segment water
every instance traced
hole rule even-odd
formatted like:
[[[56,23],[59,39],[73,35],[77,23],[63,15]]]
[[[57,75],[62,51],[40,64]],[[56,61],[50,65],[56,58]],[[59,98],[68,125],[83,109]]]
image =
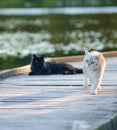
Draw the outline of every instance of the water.
[[[26,15],[19,14],[21,15],[16,15],[16,13],[11,15],[5,15],[1,14],[0,19],[0,70],[6,69],[14,67],[21,66],[27,64],[29,64],[31,59],[31,54],[36,54],[55,57],[53,56],[59,56],[74,55],[83,54],[83,52],[84,48],[88,48],[88,50],[95,50],[104,51],[117,50],[117,23],[116,21],[117,17],[117,13],[112,13],[112,9],[110,12],[106,13],[103,12],[98,14],[93,12],[94,13],[83,14],[85,13],[79,14],[78,12],[73,15],[74,14],[64,13],[53,13],[37,15],[38,14],[28,15],[24,14]],[[73,11],[72,9],[71,12]]]
[[[84,7],[86,8],[82,7],[66,7],[62,8],[64,7],[54,8],[12,8],[6,9],[8,8],[0,9],[0,14],[7,15],[40,15],[44,14],[42,15],[47,14],[66,14],[70,15],[85,14],[100,14],[98,13],[102,14],[117,13],[117,8],[116,6],[114,7]]]
[[[84,7],[91,6],[89,7],[95,6],[93,7],[98,6],[98,7],[103,6],[117,6],[117,1],[115,0],[4,0],[0,2],[0,8],[14,8],[12,7],[23,8],[21,7],[26,8],[37,8],[35,7],[39,8],[48,7],[48,8],[67,7]]]

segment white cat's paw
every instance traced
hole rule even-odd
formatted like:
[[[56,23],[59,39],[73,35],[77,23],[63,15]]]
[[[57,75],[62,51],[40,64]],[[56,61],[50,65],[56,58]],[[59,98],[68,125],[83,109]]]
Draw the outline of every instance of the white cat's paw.
[[[83,88],[88,88],[88,85],[83,85]]]
[[[91,92],[92,95],[97,95],[97,92]]]
[[[101,87],[98,87],[98,91],[102,90],[101,89]]]
[[[96,90],[92,90],[91,93],[93,95],[97,95],[98,91],[97,88]]]

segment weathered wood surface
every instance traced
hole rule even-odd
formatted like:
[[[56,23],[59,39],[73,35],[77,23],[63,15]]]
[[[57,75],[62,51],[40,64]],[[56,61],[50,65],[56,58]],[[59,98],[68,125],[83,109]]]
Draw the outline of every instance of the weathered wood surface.
[[[102,83],[102,89],[99,94],[95,96],[90,94],[90,89],[84,89],[82,85],[83,79],[83,74],[75,75],[60,75],[38,76],[28,76],[26,73],[21,75],[14,76],[0,81],[0,130],[93,130],[97,128],[108,121],[113,118],[117,115],[117,57],[112,58],[107,58],[107,66]],[[72,64],[75,66],[82,66],[82,62],[74,62],[70,64]]]

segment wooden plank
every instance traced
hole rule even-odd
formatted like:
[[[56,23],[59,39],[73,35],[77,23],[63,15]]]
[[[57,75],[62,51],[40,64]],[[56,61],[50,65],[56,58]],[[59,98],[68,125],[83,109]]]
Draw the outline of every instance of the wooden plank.
[[[0,81],[0,129],[3,130],[43,130],[93,130],[97,128],[105,123],[109,121],[117,115],[117,68],[116,70],[117,62],[117,57],[107,59],[107,67],[102,83],[102,90],[96,96],[90,94],[90,88],[84,89],[82,85],[83,81],[83,74],[75,75],[60,75],[38,76],[30,76],[26,73],[21,75],[14,76]],[[73,62],[72,65],[78,66],[79,64],[78,62]],[[80,66],[82,64],[80,61]]]

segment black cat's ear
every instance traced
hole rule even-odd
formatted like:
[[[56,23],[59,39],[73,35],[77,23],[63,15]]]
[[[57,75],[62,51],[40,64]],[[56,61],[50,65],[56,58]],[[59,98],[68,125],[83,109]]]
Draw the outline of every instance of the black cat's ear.
[[[36,58],[37,57],[34,53],[32,56],[32,58]]]
[[[41,57],[39,58],[43,60],[44,58],[44,56],[39,56]]]

